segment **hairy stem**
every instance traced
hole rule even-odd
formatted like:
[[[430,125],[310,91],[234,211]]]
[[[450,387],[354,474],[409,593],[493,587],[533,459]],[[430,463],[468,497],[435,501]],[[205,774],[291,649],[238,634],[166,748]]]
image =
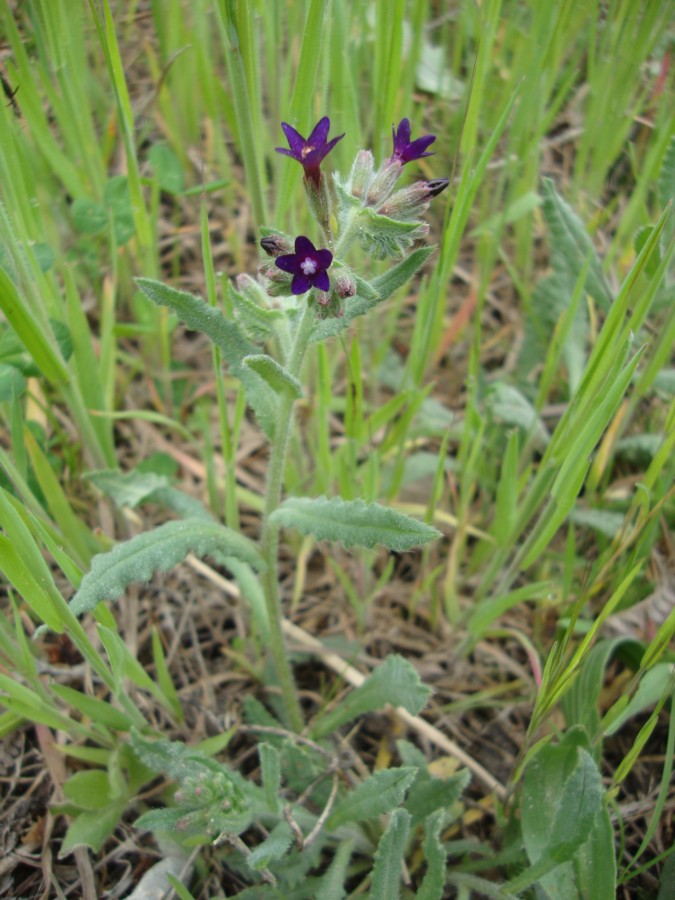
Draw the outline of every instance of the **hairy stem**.
[[[292,671],[286,650],[282,629],[282,615],[278,584],[277,558],[278,554],[278,527],[270,522],[270,516],[279,505],[283,487],[283,480],[289,440],[294,420],[293,410],[294,400],[291,395],[283,395],[280,399],[275,426],[274,439],[271,444],[261,540],[261,552],[267,566],[263,579],[264,592],[270,627],[270,648],[275,665],[284,702],[293,731],[300,732],[303,727],[303,719]],[[295,377],[299,376],[314,321],[314,312],[308,301],[297,328],[287,367],[288,372]]]

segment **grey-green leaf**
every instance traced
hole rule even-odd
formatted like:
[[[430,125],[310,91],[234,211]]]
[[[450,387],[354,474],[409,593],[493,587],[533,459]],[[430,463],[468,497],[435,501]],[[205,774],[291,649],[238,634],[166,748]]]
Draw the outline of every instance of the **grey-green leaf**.
[[[601,264],[586,230],[581,220],[556,191],[554,181],[546,177],[543,181],[543,213],[548,225],[553,253],[554,268],[567,270],[573,284],[589,256],[590,264],[586,281],[586,289],[603,309],[607,310],[612,300],[612,296],[604,277]]]
[[[185,559],[190,552],[200,557],[216,554],[237,557],[259,571],[265,566],[254,544],[245,537],[217,523],[201,519],[192,518],[179,521],[172,521],[115,546],[110,552],[94,556],[90,570],[83,578],[79,589],[70,602],[72,611],[77,615],[93,610],[97,603],[104,599],[113,600],[119,598],[130,583],[149,580],[155,570],[164,572]]]
[[[340,498],[288,498],[272,515],[270,520],[281,526],[295,529],[306,535],[311,534],[319,540],[340,541],[345,547],[360,546],[371,548],[379,544],[398,552],[403,552],[440,537],[441,533],[431,526],[394,510],[375,503],[367,504],[361,500],[345,501]]]
[[[353,790],[347,796],[335,809],[326,823],[328,829],[332,830],[342,825],[376,818],[391,811],[402,803],[406,792],[414,780],[418,769],[409,767],[401,767],[392,769],[385,769],[372,774]]]
[[[388,705],[404,707],[411,715],[417,715],[427,703],[431,689],[422,683],[417,672],[409,661],[396,654],[390,656],[368,676],[361,686],[349,693],[336,709],[321,718],[312,730],[313,737],[319,737],[332,733],[339,727],[360,715],[382,709]]]
[[[247,355],[243,360],[243,364],[262,378],[277,395],[288,395],[297,400],[303,396],[302,386],[297,379],[293,376],[271,357],[265,354]]]
[[[442,813],[429,817],[425,824],[425,836],[423,846],[424,852],[427,862],[427,870],[422,883],[415,896],[415,900],[442,900],[445,881],[447,853],[440,839],[440,832],[443,825],[444,818]]]
[[[205,333],[221,350],[224,358],[231,367],[238,368],[244,357],[255,352],[255,348],[248,340],[235,322],[228,321],[218,309],[210,306],[202,299],[187,292],[178,290],[155,280],[144,278],[137,278],[136,283],[142,292],[152,301],[158,305],[167,306],[191,329]]]
[[[372,875],[372,885],[368,900],[397,900],[400,895],[400,875],[410,823],[410,816],[404,809],[398,809],[391,815],[387,829],[379,842],[375,857],[375,863]]]

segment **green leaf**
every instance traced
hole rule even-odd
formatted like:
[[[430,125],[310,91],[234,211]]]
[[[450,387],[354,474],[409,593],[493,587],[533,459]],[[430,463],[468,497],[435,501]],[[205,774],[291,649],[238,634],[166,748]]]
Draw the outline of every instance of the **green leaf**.
[[[423,685],[416,670],[406,659],[393,653],[366,678],[362,685],[349,693],[336,709],[321,718],[313,728],[311,733],[317,738],[333,732],[342,725],[358,716],[381,709],[388,705],[403,707],[413,715],[417,715],[427,703],[431,689]]]
[[[117,600],[131,582],[148,581],[155,571],[165,572],[186,558],[189,553],[202,557],[210,555],[220,557],[234,556],[258,570],[264,569],[264,563],[254,544],[245,537],[219,524],[201,519],[192,518],[167,523],[118,545],[109,552],[94,557],[89,571],[83,578],[79,589],[70,602],[71,609],[77,615],[93,610],[98,602],[105,599]]]
[[[112,706],[110,703],[88,695],[67,686],[54,683],[49,687],[52,692],[96,724],[122,732],[126,732],[130,730],[132,723],[128,715]]]
[[[520,427],[527,435],[532,434],[538,441],[540,446],[548,444],[550,436],[548,431],[532,404],[526,399],[518,389],[503,382],[495,382],[490,388],[487,395],[487,403],[494,417],[500,420],[507,425]]]
[[[150,149],[148,156],[149,161],[160,188],[167,193],[178,194],[182,192],[184,185],[182,165],[179,158],[170,145],[166,143],[155,143]]]
[[[404,857],[405,845],[410,825],[410,816],[404,809],[397,809],[392,813],[386,830],[379,842],[375,857],[375,862],[372,874],[372,885],[368,900],[397,900],[400,895],[400,877],[401,867]]]
[[[569,275],[573,284],[587,259],[591,259],[586,281],[586,288],[603,310],[607,310],[612,302],[612,295],[606,283],[602,270],[602,266],[586,230],[581,220],[558,194],[552,179],[543,178],[543,211],[549,230],[549,238],[553,253],[554,268],[565,270]]]
[[[342,543],[345,547],[360,546],[371,548],[379,544],[398,552],[403,552],[440,537],[441,533],[431,526],[391,509],[374,503],[368,505],[361,500],[345,501],[338,497],[332,498],[320,497],[316,498],[289,498],[271,515],[270,520],[283,527],[294,528],[304,534],[311,534],[319,540],[330,540]]]
[[[281,310],[268,308],[252,299],[251,295],[258,297],[258,289],[264,293],[262,286],[250,279],[251,284],[247,284],[247,294],[235,289],[231,283],[228,284],[228,293],[237,319],[245,333],[255,341],[265,341],[275,337],[277,333],[279,324],[284,318],[284,314]]]
[[[634,695],[622,711],[605,730],[606,735],[612,735],[625,725],[628,720],[658,703],[668,689],[672,677],[673,667],[670,662],[662,662],[656,664],[644,674]]]
[[[440,839],[440,833],[444,823],[444,817],[441,813],[428,818],[425,824],[425,836],[423,844],[423,848],[427,864],[427,870],[421,886],[415,895],[415,900],[442,900],[445,882],[447,853]]]
[[[108,215],[104,206],[96,201],[85,198],[78,198],[71,204],[71,214],[74,228],[81,233],[89,235],[97,235],[104,231],[108,225]]]
[[[354,846],[354,840],[347,840],[339,844],[335,852],[330,866],[327,872],[318,882],[315,896],[325,900],[342,900],[346,895],[344,884],[347,877],[349,864]]]
[[[111,786],[107,772],[100,769],[92,769],[75,773],[63,784],[63,792],[67,800],[73,803],[82,809],[91,811],[104,809],[110,805],[112,800],[119,799],[111,796]]]
[[[675,201],[675,135],[672,136],[661,166],[657,187],[659,203],[661,207],[665,208],[670,201]]]
[[[532,866],[507,884],[507,889],[516,893],[538,880],[552,898],[580,897],[575,888],[575,866],[582,866],[588,878],[588,866],[594,866],[609,875],[609,888],[613,897],[614,879],[611,875],[614,863],[614,846],[607,847],[603,837],[605,826],[602,817],[606,812],[603,806],[604,791],[600,774],[590,754],[584,747],[590,747],[584,733],[578,728],[567,733],[558,746],[544,745],[530,762],[524,776],[521,809],[521,827],[526,850]],[[580,857],[578,852],[588,843]]]
[[[165,476],[149,472],[140,472],[136,470],[128,472],[123,472],[119,470],[100,470],[87,473],[84,477],[95,485],[102,493],[111,498],[119,509],[126,507],[135,508],[142,503],[147,501],[154,492],[169,485],[169,479]]]
[[[16,287],[4,269],[0,268],[0,309],[5,315],[8,322],[42,374],[52,383],[57,384],[69,382],[70,377],[67,367],[55,346],[50,341],[50,334],[43,324],[37,321],[28,307],[22,301]]]
[[[0,402],[9,402],[14,398],[19,398],[23,395],[26,385],[26,379],[19,369],[14,366],[0,363]]]
[[[255,348],[244,335],[237,324],[226,319],[220,310],[210,306],[202,299],[189,293],[178,290],[155,280],[144,278],[137,278],[136,283],[141,291],[154,303],[169,307],[192,330],[206,334],[221,351],[228,364],[235,369],[240,368],[244,357],[255,354]]]
[[[297,379],[289,373],[271,357],[265,354],[249,355],[242,360],[243,364],[261,377],[277,395],[287,395],[297,399],[303,396],[302,387]]]
[[[212,307],[200,298],[186,292],[178,290],[151,279],[137,278],[136,283],[142,292],[157,305],[169,306],[190,329],[206,334],[219,349],[234,375],[241,380],[245,388],[247,400],[268,437],[273,438],[275,415],[275,399],[267,384],[257,373],[243,365],[244,357],[255,355],[255,348],[236,322],[228,321],[218,309]]]
[[[57,859],[62,859],[78,847],[86,847],[92,850],[95,854],[99,852],[106,840],[113,831],[120,820],[126,804],[121,801],[102,810],[84,812],[76,817],[70,825],[63,841]]]
[[[280,756],[278,750],[270,744],[266,743],[260,743],[257,748],[261,767],[262,784],[269,809],[276,813],[278,809],[281,783],[281,771]]]
[[[270,863],[279,860],[284,857],[293,843],[294,838],[292,830],[286,821],[280,821],[264,841],[251,852],[246,861],[248,866],[255,871],[267,868]]]
[[[104,202],[112,214],[116,243],[121,246],[131,239],[135,232],[135,225],[128,179],[124,174],[110,178],[104,187]]]
[[[359,218],[366,220],[363,227],[359,232],[359,241],[363,249],[376,259],[384,259],[388,257],[400,257],[410,248],[415,241],[426,236],[429,228],[416,221],[399,221],[377,213],[370,207],[364,207],[359,214]]]
[[[401,287],[420,269],[435,250],[435,246],[425,246],[417,249],[386,272],[369,283],[354,275],[357,285],[357,294],[345,301],[343,317],[316,322],[310,341],[318,342],[345,331],[357,317],[364,315],[376,306],[386,300]]]
[[[329,817],[326,824],[328,829],[332,830],[348,823],[354,823],[375,818],[390,811],[401,804],[408,789],[416,777],[417,769],[412,767],[400,767],[392,769],[386,769],[373,773],[347,795],[345,799],[339,803]]]

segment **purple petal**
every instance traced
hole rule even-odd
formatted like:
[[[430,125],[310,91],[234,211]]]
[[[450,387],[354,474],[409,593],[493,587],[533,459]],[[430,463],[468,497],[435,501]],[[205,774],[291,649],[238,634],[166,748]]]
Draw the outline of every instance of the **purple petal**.
[[[436,140],[435,135],[426,135],[408,144],[408,145],[403,151],[403,157],[409,161],[433,154],[423,152]]]
[[[316,251],[315,256],[318,262],[321,269],[325,270],[331,265],[333,258],[333,254],[327,249],[320,249]]]
[[[282,121],[281,126],[288,141],[290,147],[294,154],[300,154],[306,142],[304,138],[290,125]]]
[[[298,155],[297,153],[291,150],[284,148],[277,147],[275,150],[277,152],[288,156],[292,158],[297,159]]]
[[[296,254],[286,254],[280,256],[275,259],[275,265],[283,271],[293,274],[296,274],[299,268],[299,263]]]
[[[295,239],[295,247],[296,255],[301,256],[309,255],[314,256],[316,252],[315,248],[311,241],[306,236],[300,235]]]
[[[308,144],[315,147],[325,144],[330,127],[330,119],[326,116],[321,119],[314,128],[307,141]]]
[[[292,294],[297,295],[304,294],[310,289],[311,285],[310,279],[306,275],[299,273],[294,276],[291,286]]]
[[[411,134],[411,126],[408,118],[403,118],[400,122],[394,134],[394,143],[399,145],[409,143]]]
[[[346,135],[344,133],[334,138],[329,142],[322,148],[321,156],[322,160],[332,149],[337,143],[340,140]]]
[[[328,275],[325,271],[320,271],[313,279],[314,286],[320,290],[325,292],[329,291],[330,287],[330,283]]]

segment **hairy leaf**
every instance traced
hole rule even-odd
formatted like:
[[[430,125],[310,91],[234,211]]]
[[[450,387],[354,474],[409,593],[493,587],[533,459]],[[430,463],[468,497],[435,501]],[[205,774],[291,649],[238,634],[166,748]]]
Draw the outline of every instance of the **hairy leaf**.
[[[243,359],[243,364],[261,377],[277,395],[287,394],[298,400],[303,395],[302,387],[297,379],[288,372],[277,362],[271,357],[265,354],[257,354],[248,356]]]
[[[391,815],[387,829],[379,842],[375,857],[375,863],[372,875],[372,884],[368,900],[397,900],[400,895],[400,873],[404,855],[405,845],[410,825],[410,816],[404,809],[397,809]]]
[[[404,707],[412,715],[418,714],[428,701],[431,689],[421,683],[418,673],[406,659],[398,655],[390,655],[385,662],[376,668],[361,686],[350,692],[337,708],[319,720],[312,730],[313,735],[317,737],[332,733],[336,729],[360,715],[381,709],[388,705]]]
[[[77,616],[92,609],[103,599],[114,600],[119,598],[130,583],[138,581],[148,581],[155,571],[165,572],[186,558],[190,552],[200,557],[216,554],[220,556],[234,556],[260,571],[265,565],[253,543],[241,535],[219,524],[201,519],[192,518],[167,523],[118,545],[109,552],[95,556],[92,561],[91,569],[83,578],[79,589],[70,602],[72,610]]]
[[[612,300],[612,295],[603,275],[602,266],[582,221],[557,192],[553,180],[546,177],[543,181],[543,211],[549,230],[550,241],[553,249],[554,268],[568,271],[572,285],[589,257],[590,264],[586,281],[586,289],[603,309],[607,310]]]
[[[332,830],[342,825],[376,818],[380,815],[387,813],[402,803],[406,792],[414,780],[418,769],[409,767],[379,770],[368,777],[347,795],[345,799],[337,805],[327,821],[327,828]]]
[[[319,540],[330,540],[340,542],[346,547],[359,546],[371,548],[379,544],[400,553],[440,537],[441,533],[431,526],[391,509],[375,503],[368,505],[361,500],[345,501],[340,498],[289,498],[272,514],[271,521],[288,528],[295,528],[303,534],[311,534]]]
[[[280,821],[264,841],[251,852],[246,861],[248,866],[256,872],[267,867],[271,862],[279,860],[287,853],[293,842],[293,833],[287,821]]]
[[[203,332],[220,348],[224,358],[231,367],[239,368],[244,357],[255,352],[255,348],[246,338],[237,324],[227,320],[219,310],[209,305],[202,299],[187,292],[178,290],[155,280],[144,278],[137,278],[136,283],[142,292],[156,304],[169,307],[192,330]]]
[[[446,873],[446,851],[440,839],[440,833],[444,823],[444,818],[442,814],[437,814],[428,818],[425,824],[425,836],[423,846],[424,852],[427,862],[427,871],[420,887],[415,896],[415,900],[442,900]]]

